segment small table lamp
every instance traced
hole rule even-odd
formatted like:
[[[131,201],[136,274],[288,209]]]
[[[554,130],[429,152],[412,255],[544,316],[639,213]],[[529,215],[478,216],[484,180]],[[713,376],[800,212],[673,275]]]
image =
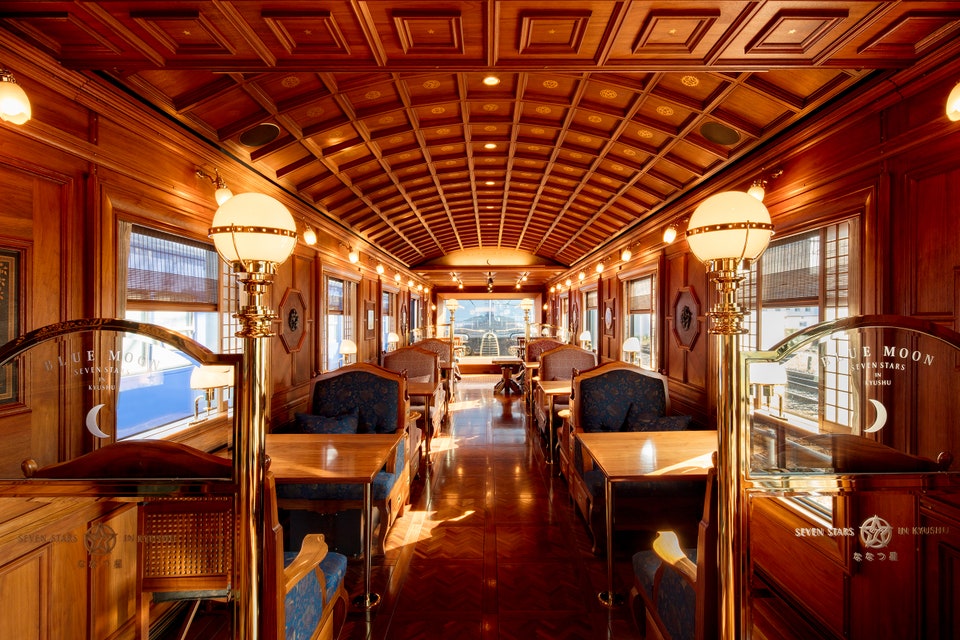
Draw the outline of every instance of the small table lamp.
[[[350,360],[349,356],[357,354],[357,345],[353,340],[345,339],[340,342],[339,353],[342,356],[343,364],[349,364]]]
[[[400,342],[400,338],[398,334],[394,332],[389,332],[387,336],[387,351],[392,351],[396,349],[399,342]]]
[[[203,398],[207,402],[203,420],[208,419],[215,397],[216,389],[231,386],[233,382],[233,368],[229,366],[213,365],[202,365],[193,368],[190,378],[190,388],[196,390],[204,390],[204,395],[195,397],[195,421],[200,421],[199,412],[199,403]]]
[[[770,362],[766,363],[752,363],[749,368],[749,383],[755,386],[757,392],[755,397],[758,405],[761,394],[766,408],[770,412],[771,399],[776,395],[779,401],[777,413],[778,417],[783,417],[783,395],[787,381],[787,370],[778,363]],[[777,392],[779,387],[781,392]]]
[[[579,340],[581,344],[581,348],[588,350],[592,349],[591,348],[592,336],[590,330],[584,330],[579,336]]]
[[[625,341],[622,347],[623,352],[627,355],[629,364],[636,364],[636,355],[641,349],[641,345],[639,339],[633,335]]]

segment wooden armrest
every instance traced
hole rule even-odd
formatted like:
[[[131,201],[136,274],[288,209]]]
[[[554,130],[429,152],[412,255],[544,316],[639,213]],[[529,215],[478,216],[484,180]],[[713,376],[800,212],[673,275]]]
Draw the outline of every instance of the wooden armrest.
[[[314,571],[327,554],[328,547],[322,534],[311,534],[304,537],[300,551],[292,563],[284,568],[284,593],[288,593],[295,585],[311,571]],[[327,585],[322,585],[324,592]]]
[[[655,553],[666,563],[672,566],[686,580],[692,585],[696,585],[697,573],[697,567],[684,553],[680,547],[678,538],[673,531],[658,531],[658,535],[652,546]]]

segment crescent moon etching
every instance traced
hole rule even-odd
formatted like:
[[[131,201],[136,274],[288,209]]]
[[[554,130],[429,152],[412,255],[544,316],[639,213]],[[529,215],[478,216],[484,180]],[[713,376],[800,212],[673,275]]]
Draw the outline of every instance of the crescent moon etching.
[[[89,410],[86,416],[85,421],[86,427],[89,432],[96,437],[101,438],[109,438],[109,435],[105,433],[99,428],[98,421],[98,415],[104,404],[98,404]]]
[[[876,413],[876,418],[873,424],[865,430],[865,433],[873,433],[880,430],[885,425],[887,418],[887,411],[882,403],[875,399],[869,399],[869,402],[875,407]]]

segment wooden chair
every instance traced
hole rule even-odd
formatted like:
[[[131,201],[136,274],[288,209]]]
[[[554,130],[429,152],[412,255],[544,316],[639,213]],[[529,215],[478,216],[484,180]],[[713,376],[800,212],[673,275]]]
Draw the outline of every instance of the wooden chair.
[[[715,640],[718,634],[718,547],[716,454],[714,454],[714,466],[707,478],[702,518],[699,524],[696,548],[682,549],[674,531],[659,531],[651,550],[640,551],[633,556],[634,585],[631,591],[631,602],[636,620],[646,639],[681,640]]]
[[[237,534],[234,503],[237,488],[232,479],[233,461],[176,443],[158,440],[133,440],[110,444],[76,459],[40,468],[32,459],[22,464],[25,478],[65,480],[65,484],[57,493],[68,496],[70,487],[109,499],[111,485],[130,491],[130,485],[149,479],[152,487],[138,499],[138,546],[135,636],[138,640],[149,639],[151,602],[182,600],[191,602],[177,637],[185,638],[201,601],[212,599],[228,599],[236,582],[234,542]],[[282,533],[277,516],[275,490],[272,474],[268,472],[264,490],[265,523],[263,605],[260,612],[263,637],[273,640],[285,639],[286,608],[298,609],[292,624],[315,624],[307,638],[334,638],[333,630],[345,619],[346,597],[343,585],[346,557],[328,552],[322,536],[315,535],[305,541],[300,553],[284,568]],[[311,579],[320,585],[321,600],[309,595]],[[306,616],[301,609],[313,610],[321,602],[320,611]],[[107,488],[89,489],[99,482]]]
[[[429,455],[432,438],[439,432],[446,413],[446,389],[441,383],[441,375],[438,355],[434,352],[413,345],[385,353],[382,358],[383,367],[394,372],[406,373],[408,384],[420,382],[436,384],[433,395],[425,400],[423,396],[411,396],[410,411],[420,412],[422,419],[421,431],[425,434],[426,450]],[[411,477],[416,473],[415,455],[410,458]],[[419,451],[418,445],[415,451]]]

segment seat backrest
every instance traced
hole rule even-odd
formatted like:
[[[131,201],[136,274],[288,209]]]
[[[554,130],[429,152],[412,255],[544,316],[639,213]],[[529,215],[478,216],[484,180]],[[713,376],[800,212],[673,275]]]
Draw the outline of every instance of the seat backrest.
[[[334,417],[353,414],[357,415],[358,433],[392,433],[405,427],[408,404],[406,378],[400,373],[370,363],[355,363],[317,376],[314,380],[311,413],[321,416]]]
[[[440,366],[450,366],[453,362],[453,344],[450,340],[435,338],[428,338],[414,343],[416,347],[436,353],[438,356]]]
[[[666,379],[660,374],[618,361],[601,364],[594,368],[577,372],[572,379],[571,398],[575,406],[571,419],[575,429],[587,432],[633,430],[643,430],[636,427],[645,421],[653,423],[669,415],[670,405]],[[659,430],[686,428],[689,424],[689,416],[673,416],[676,420],[663,420],[655,428]]]
[[[540,368],[538,374],[541,380],[571,380],[575,370],[584,370],[592,368],[597,364],[596,356],[594,352],[586,350],[574,345],[563,344],[552,349],[542,352],[540,356]]]
[[[398,372],[406,372],[408,381],[434,382],[440,379],[439,356],[435,352],[426,350],[416,346],[408,346],[383,354],[383,367],[391,371]]]
[[[697,550],[696,611],[697,640],[704,640],[718,638],[719,612],[718,528],[717,515],[718,503],[717,452],[713,456],[713,465],[707,476],[703,515],[698,527]]]
[[[525,343],[525,355],[524,360],[527,362],[538,362],[543,352],[560,346],[565,343],[551,338],[533,338]]]

